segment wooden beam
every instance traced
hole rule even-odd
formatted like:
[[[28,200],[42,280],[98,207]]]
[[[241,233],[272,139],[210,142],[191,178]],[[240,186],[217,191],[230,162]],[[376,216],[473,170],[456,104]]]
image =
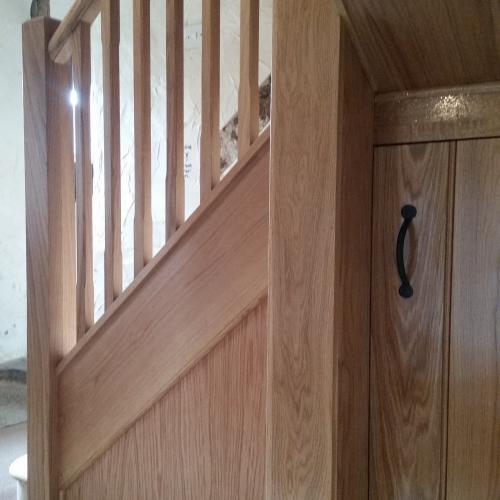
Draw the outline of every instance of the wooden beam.
[[[101,0],[76,0],[72,5],[62,22],[61,22],[52,36],[49,43],[49,53],[52,60],[61,63],[66,63],[72,55],[72,34],[81,22],[92,23],[100,12],[101,4]]]
[[[220,181],[221,170],[220,165],[220,44],[220,0],[203,0],[202,15],[203,28],[202,51],[202,117],[200,163],[200,200],[206,200],[211,191]]]
[[[136,276],[152,257],[151,170],[151,64],[150,41],[150,0],[134,0],[133,10],[134,36],[134,130],[135,146],[135,207],[134,230],[134,271]]]
[[[28,463],[30,476],[28,486],[30,498],[40,500],[56,500],[58,496],[58,456],[56,364],[76,343],[75,248],[74,174],[71,107],[69,101],[71,85],[71,64],[55,65],[50,59],[47,48],[50,37],[59,23],[45,18],[38,18],[23,24],[23,55],[24,130],[25,138],[27,277],[28,389]]]
[[[407,92],[396,92],[377,95],[375,103],[375,141],[377,145],[400,144],[418,142],[457,140],[500,136],[500,83],[485,84]]]
[[[267,499],[336,498],[366,498],[368,485],[368,374],[370,289],[366,285],[370,281],[373,94],[333,3],[328,0],[297,1],[277,0],[274,5],[273,89],[270,188],[269,338],[268,385]]]
[[[120,124],[120,97],[119,64],[120,21],[119,0],[102,0],[101,31],[103,58],[103,88],[104,144],[105,203],[105,236],[104,289],[105,308],[109,307],[122,291],[121,221],[121,189]]]
[[[184,41],[183,28],[184,24],[183,5],[183,0],[167,0],[167,44],[166,48],[167,66],[167,163],[166,190],[166,237],[167,241],[184,221],[185,212],[184,185],[184,57]]]
[[[61,479],[64,488],[74,480],[94,459],[108,448],[124,431],[205,354],[267,293],[268,191],[269,134],[265,135],[251,154],[232,170],[211,196],[176,233],[137,278],[63,362],[58,371],[59,393]]]
[[[80,23],[73,35],[73,85],[78,99],[74,112],[75,134],[76,192],[76,233],[77,255],[77,296],[76,300],[77,314],[77,337],[81,338],[94,322],[93,254],[92,233],[92,209],[93,169],[91,161],[90,103],[91,72],[90,33],[90,25],[86,23]]]
[[[240,72],[238,114],[238,154],[243,155],[258,136],[259,130],[259,74],[258,70],[259,56],[259,0],[241,0],[240,27]]]

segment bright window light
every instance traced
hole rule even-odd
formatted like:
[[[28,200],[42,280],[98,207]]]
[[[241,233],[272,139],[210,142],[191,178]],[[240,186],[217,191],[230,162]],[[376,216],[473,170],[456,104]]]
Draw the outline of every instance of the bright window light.
[[[74,87],[72,88],[70,92],[70,102],[72,107],[75,108],[78,104],[78,94]]]

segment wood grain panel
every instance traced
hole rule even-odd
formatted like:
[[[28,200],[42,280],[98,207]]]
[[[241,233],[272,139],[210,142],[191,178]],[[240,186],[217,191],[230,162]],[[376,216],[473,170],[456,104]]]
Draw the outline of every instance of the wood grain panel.
[[[259,59],[259,0],[242,0],[240,16],[240,73],[238,107],[238,155],[243,155],[258,136],[259,128],[259,73],[258,69]]]
[[[500,498],[500,221],[500,139],[458,142],[457,161],[454,239],[453,252],[452,321],[450,356],[450,382],[447,491],[448,497],[457,500],[475,499],[482,500]]]
[[[166,71],[167,89],[167,164],[166,187],[166,242],[170,238],[180,225],[184,222],[185,212],[184,159],[184,31],[184,5],[183,0],[167,0],[167,34],[166,49],[167,67]]]
[[[265,414],[265,391],[267,308],[265,299],[254,309],[205,357],[141,418],[100,458],[67,489],[64,500],[153,500],[176,499],[259,500],[264,498]]]
[[[379,145],[489,137],[500,136],[500,83],[486,84],[407,92],[397,92],[377,95],[375,103],[375,143]]]
[[[220,0],[203,0],[202,8],[203,28],[202,51],[202,114],[200,156],[200,201],[206,199],[215,185],[220,182],[220,61]]]
[[[299,2],[279,1],[274,4],[274,39],[272,135],[269,295],[270,322],[269,343],[267,493],[269,498],[283,499],[366,498],[368,489],[368,380],[370,275],[373,94],[345,30],[330,1]]]
[[[136,276],[152,258],[152,245],[151,154],[151,74],[150,27],[150,0],[134,0],[133,9],[134,37],[133,41],[134,47],[134,113],[135,165],[135,204],[134,227],[134,272]]]
[[[121,217],[121,167],[120,144],[120,92],[119,69],[120,15],[120,5],[119,0],[102,0],[101,23],[103,82],[104,157],[105,197],[105,242],[104,265],[104,292],[105,308],[109,307],[122,291]]]
[[[370,287],[366,285],[371,281],[371,238],[373,147],[373,93],[359,61],[354,46],[342,27],[340,62],[341,79],[339,101],[339,149],[335,223],[336,262],[335,267],[335,335],[337,339],[337,363],[334,367],[334,374],[337,410],[334,422],[334,446],[336,450],[336,492],[333,499],[364,500],[368,497],[369,364],[370,314]]]
[[[61,478],[64,485],[71,481],[112,443],[173,384],[219,341],[235,322],[267,292],[268,194],[269,134],[258,146],[258,148],[229,174],[212,194],[212,198],[198,209],[169,242],[144,269],[125,292],[105,314],[58,369],[59,394]]]
[[[443,352],[446,337],[443,333],[445,322],[445,285],[447,226],[447,212],[450,147],[446,142],[416,145],[375,148],[373,245],[371,376],[370,381],[371,424],[370,437],[370,498],[379,499],[437,499],[442,493],[441,477],[445,454],[442,448]],[[398,291],[400,284],[395,261],[395,247],[397,235],[402,222],[401,207],[408,203],[413,204],[418,212],[407,235],[406,250],[407,269],[415,294],[409,299],[400,298]]]
[[[76,302],[77,314],[77,337],[81,338],[94,322],[93,252],[92,221],[93,168],[91,160],[90,103],[91,69],[90,24],[81,23],[74,32],[72,61],[73,67],[73,84],[78,100],[74,110],[74,125],[76,184],[76,218],[77,278],[76,284],[77,290]]]
[[[340,7],[339,12],[345,13],[363,59],[378,91],[405,90],[488,82],[500,80],[500,6],[498,0],[484,0],[480,1],[458,0],[437,1],[433,0],[336,0]]]
[[[26,192],[27,301],[28,395],[28,459],[30,478],[28,486],[30,498],[40,500],[54,500],[58,498],[57,478],[58,472],[57,403],[56,364],[76,343],[75,204],[74,174],[71,107],[67,99],[71,88],[71,64],[57,65],[50,60],[47,48],[50,37],[59,23],[47,18],[38,18],[22,25],[23,54],[23,80]]]

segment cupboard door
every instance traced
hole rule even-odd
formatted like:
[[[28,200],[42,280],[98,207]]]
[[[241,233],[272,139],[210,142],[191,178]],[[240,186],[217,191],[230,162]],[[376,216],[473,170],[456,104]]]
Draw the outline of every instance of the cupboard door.
[[[500,138],[459,142],[457,146],[457,161],[453,250],[452,300],[450,351],[450,368],[447,497],[454,500],[498,500],[500,496]]]
[[[441,496],[443,466],[443,345],[446,341],[445,328],[446,239],[447,231],[448,183],[451,145],[447,142],[375,148],[373,246],[371,366],[370,371],[370,499],[435,499]],[[418,213],[410,226],[406,240],[406,267],[414,293],[411,298],[402,298],[398,292],[401,284],[396,267],[396,239],[402,223],[401,207],[409,203],[416,207]]]

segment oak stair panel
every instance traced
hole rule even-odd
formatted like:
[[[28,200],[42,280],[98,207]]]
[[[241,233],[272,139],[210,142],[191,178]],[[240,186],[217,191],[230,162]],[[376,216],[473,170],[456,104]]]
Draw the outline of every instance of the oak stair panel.
[[[247,154],[212,192],[210,197],[171,239],[165,248],[143,269],[129,289],[111,306],[93,328],[58,367],[59,394],[60,483],[64,488],[72,481],[102,453],[185,373],[198,361],[259,301],[267,294],[267,272],[269,197],[269,133],[265,130]]]

